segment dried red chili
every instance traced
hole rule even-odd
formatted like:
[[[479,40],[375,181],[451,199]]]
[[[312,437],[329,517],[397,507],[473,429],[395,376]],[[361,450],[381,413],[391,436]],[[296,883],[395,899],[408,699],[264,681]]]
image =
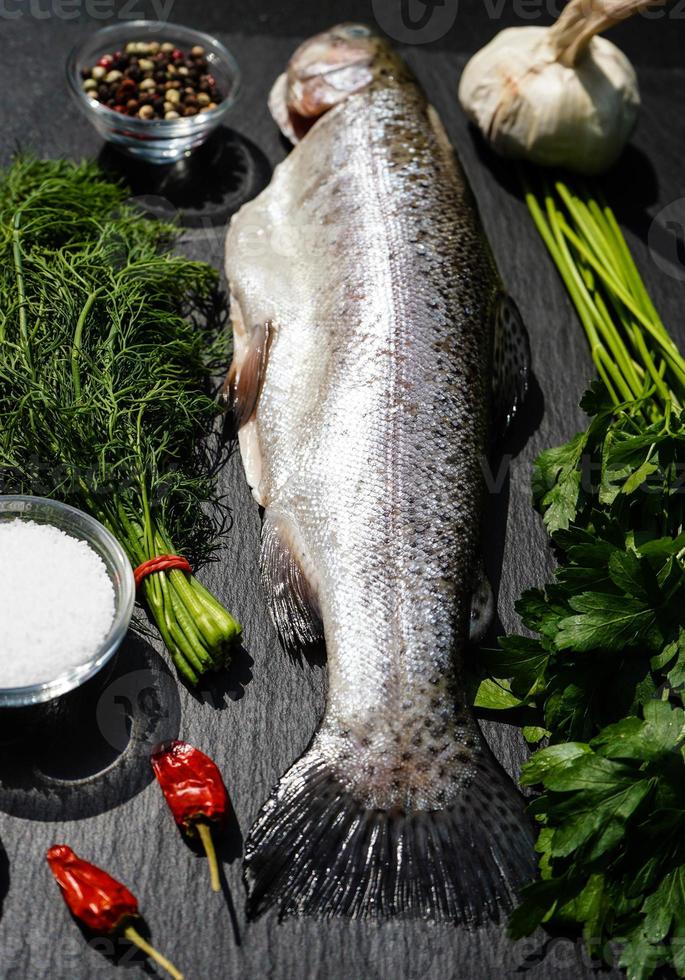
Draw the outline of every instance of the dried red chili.
[[[122,884],[98,867],[78,857],[70,847],[61,844],[50,847],[46,856],[52,873],[61,889],[63,897],[72,914],[93,932],[109,935],[120,931],[127,940],[137,946],[162,967],[176,980],[183,980],[183,974],[145,940],[130,921],[140,919],[138,902],[134,895]]]
[[[219,867],[210,828],[211,824],[220,825],[224,823],[230,807],[228,794],[219,769],[209,757],[186,742],[176,740],[166,744],[152,754],[151,761],[154,772],[175,820],[184,833],[190,836],[199,835],[209,862],[212,887],[216,892],[220,890]]]

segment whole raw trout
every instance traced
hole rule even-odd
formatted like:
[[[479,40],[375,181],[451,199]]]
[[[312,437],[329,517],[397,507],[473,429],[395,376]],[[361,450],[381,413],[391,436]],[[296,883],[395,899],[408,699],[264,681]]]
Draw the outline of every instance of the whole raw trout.
[[[493,407],[493,377],[508,403],[494,411],[510,416],[525,387],[522,335],[513,304],[505,299],[468,187],[437,115],[402,61],[363,26],[343,25],[301,46],[271,95],[272,113],[297,146],[275,172],[270,187],[233,217],[226,249],[236,353],[229,377],[246,475],[264,514],[262,566],[276,624],[291,646],[326,638],[330,692],[323,722],[308,751],[283,778],[254,826],[245,853],[253,912],[275,902],[286,912],[382,916],[405,912],[433,918],[476,922],[511,904],[518,886],[534,872],[531,838],[521,798],[491,756],[469,709],[460,675],[477,578],[483,485],[482,466]]]

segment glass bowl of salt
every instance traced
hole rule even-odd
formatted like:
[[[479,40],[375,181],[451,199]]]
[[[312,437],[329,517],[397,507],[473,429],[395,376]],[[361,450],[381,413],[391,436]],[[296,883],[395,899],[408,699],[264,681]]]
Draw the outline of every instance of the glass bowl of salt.
[[[0,495],[0,698],[0,707],[16,708],[48,702],[82,685],[104,667],[119,647],[129,627],[135,599],[135,586],[131,565],[120,544],[104,526],[90,516],[70,506],[46,498],[31,496]]]

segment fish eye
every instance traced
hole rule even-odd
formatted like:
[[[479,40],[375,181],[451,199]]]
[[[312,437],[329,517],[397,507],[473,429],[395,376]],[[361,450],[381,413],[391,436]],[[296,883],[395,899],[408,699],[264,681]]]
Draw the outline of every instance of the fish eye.
[[[355,25],[347,28],[346,32],[349,38],[356,38],[367,37],[371,36],[371,31],[367,27],[360,25]]]

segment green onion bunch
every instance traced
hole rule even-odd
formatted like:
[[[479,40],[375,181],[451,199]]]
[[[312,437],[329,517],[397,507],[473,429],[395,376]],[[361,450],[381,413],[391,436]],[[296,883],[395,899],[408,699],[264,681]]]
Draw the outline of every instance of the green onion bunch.
[[[538,178],[536,186],[524,177],[525,199],[531,214],[569,293],[587,336],[596,369],[614,405],[639,402],[652,420],[664,415],[673,407],[679,410],[685,402],[685,360],[667,331],[647,291],[612,210],[599,189],[582,184],[572,185],[560,179],[552,182]]]

